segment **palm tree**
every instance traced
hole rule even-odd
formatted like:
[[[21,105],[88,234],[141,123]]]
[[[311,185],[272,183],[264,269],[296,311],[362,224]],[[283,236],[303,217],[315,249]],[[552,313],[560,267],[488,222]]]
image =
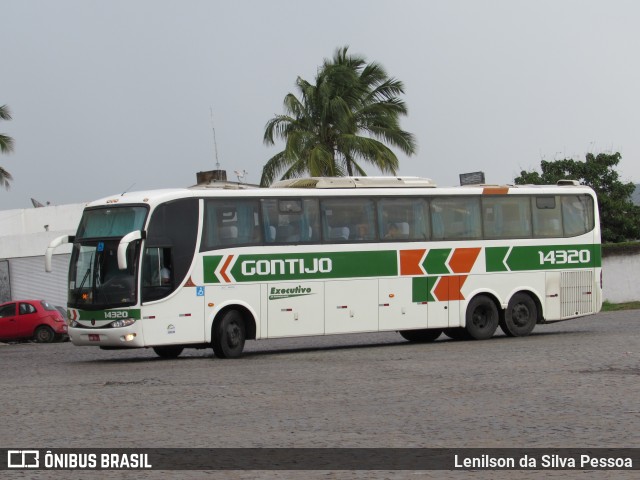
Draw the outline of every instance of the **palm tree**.
[[[284,100],[285,114],[276,116],[267,123],[264,136],[265,145],[274,145],[276,137],[285,140],[285,149],[268,160],[263,169],[261,185],[267,186],[277,178],[294,178],[308,173],[313,176],[367,175],[360,163],[368,161],[384,173],[395,174],[398,168],[398,158],[385,143],[395,146],[409,156],[416,152],[416,143],[413,135],[400,128],[399,117],[407,114],[407,106],[398,96],[404,93],[403,83],[388,76],[384,68],[376,63],[367,63],[363,57],[347,55],[348,47],[337,49],[331,60],[325,60],[317,73],[314,85],[299,77],[295,83],[301,98],[289,93]]]
[[[0,153],[9,153],[13,151],[14,147],[14,142],[12,138],[4,134],[0,134]],[[0,165],[0,186],[4,187],[5,189],[9,189],[12,178],[11,174],[7,171]],[[0,120],[11,120],[11,114],[9,109],[7,105],[2,105],[4,106],[0,106]]]

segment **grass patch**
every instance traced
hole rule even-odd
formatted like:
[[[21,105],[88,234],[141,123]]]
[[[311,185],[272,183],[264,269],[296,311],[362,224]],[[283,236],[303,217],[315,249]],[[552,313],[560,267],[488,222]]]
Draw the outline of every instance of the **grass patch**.
[[[621,303],[611,303],[607,301],[604,301],[602,307],[601,311],[605,312],[612,311],[629,310],[636,309],[640,309],[640,301],[629,302]]]

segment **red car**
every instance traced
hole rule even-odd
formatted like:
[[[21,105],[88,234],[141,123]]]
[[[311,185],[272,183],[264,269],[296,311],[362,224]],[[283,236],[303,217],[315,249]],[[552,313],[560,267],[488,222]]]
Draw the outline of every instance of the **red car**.
[[[31,339],[41,343],[47,343],[64,339],[67,335],[67,327],[66,320],[55,306],[43,300],[20,300],[0,304],[0,340],[8,340]]]

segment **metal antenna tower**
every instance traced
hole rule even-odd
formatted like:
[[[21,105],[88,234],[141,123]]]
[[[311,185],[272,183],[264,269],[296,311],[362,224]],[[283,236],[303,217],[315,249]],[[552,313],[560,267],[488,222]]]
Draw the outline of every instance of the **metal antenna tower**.
[[[220,170],[220,162],[219,162],[217,146],[216,136],[213,118],[213,111],[211,106],[210,108],[210,112],[211,124],[213,135],[214,149],[216,164],[216,170]]]

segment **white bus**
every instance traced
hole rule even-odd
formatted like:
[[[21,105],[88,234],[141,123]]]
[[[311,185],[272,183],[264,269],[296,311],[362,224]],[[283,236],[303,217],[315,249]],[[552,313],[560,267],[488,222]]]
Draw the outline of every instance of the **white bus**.
[[[563,320],[598,312],[602,302],[600,226],[596,197],[592,189],[567,180],[555,186],[494,186],[436,187],[430,180],[413,177],[348,177],[300,179],[280,182],[270,188],[214,188],[200,187],[127,193],[87,204],[75,237],[60,237],[47,248],[46,261],[49,271],[53,249],[65,242],[73,243],[68,283],[68,333],[74,345],[94,345],[104,349],[150,347],[161,357],[176,357],[187,347],[212,347],[216,357],[240,357],[246,340],[361,332],[398,331],[407,341],[431,342],[443,333],[452,338],[489,339],[499,326],[507,336],[527,336],[537,324]]]

